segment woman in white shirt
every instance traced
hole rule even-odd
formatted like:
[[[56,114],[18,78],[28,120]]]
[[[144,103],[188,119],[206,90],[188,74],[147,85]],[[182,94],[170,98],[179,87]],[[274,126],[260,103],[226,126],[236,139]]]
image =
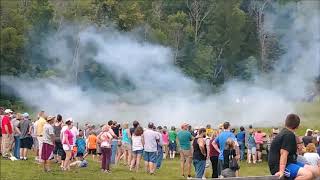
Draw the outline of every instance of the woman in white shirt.
[[[132,171],[132,169],[135,165],[136,171],[137,173],[139,168],[141,158],[142,156],[144,144],[144,140],[142,134],[143,136],[143,128],[139,126],[139,127],[136,128],[133,135],[132,136],[132,158],[130,167],[130,171]]]
[[[112,171],[110,171],[111,153],[111,142],[113,137],[109,131],[110,130],[110,126],[108,125],[106,125],[102,127],[102,131],[98,136],[97,138],[100,143],[101,141],[101,151],[102,155],[101,164],[101,170],[106,173],[110,173]]]
[[[320,159],[319,155],[316,151],[316,149],[315,144],[311,143],[309,143],[306,148],[306,154],[305,152],[304,156],[306,159],[310,164],[310,165],[315,166],[316,166],[320,163]]]

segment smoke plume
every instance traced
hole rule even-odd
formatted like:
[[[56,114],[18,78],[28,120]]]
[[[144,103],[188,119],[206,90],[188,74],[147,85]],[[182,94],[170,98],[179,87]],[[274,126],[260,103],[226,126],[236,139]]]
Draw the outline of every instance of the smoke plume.
[[[287,114],[295,111],[292,99],[302,99],[313,85],[314,78],[319,76],[320,60],[319,13],[315,7],[319,7],[319,3],[300,3],[298,12],[292,13],[291,5],[277,9],[277,13],[267,13],[265,17],[266,30],[273,33],[282,33],[281,44],[287,50],[275,66],[273,72],[263,77],[257,75],[255,82],[229,81],[222,86],[223,91],[213,94],[204,93],[206,87],[189,78],[174,65],[171,49],[166,47],[142,41],[136,33],[121,33],[111,28],[101,30],[91,26],[83,29],[78,34],[74,25],[65,26],[61,31],[55,33],[42,44],[43,51],[48,58],[56,59],[59,63],[51,68],[60,74],[54,78],[29,79],[10,77],[1,77],[2,83],[12,87],[18,95],[28,104],[39,110],[44,110],[49,114],[61,114],[65,117],[72,117],[78,122],[82,123],[86,122],[101,123],[113,119],[119,122],[138,120],[144,123],[151,121],[158,125],[178,125],[184,121],[197,126],[209,124],[215,127],[223,121],[229,121],[234,125],[246,125],[251,124],[259,126],[271,126],[280,124]],[[130,82],[131,89],[124,89],[116,91],[103,91],[92,85],[84,89],[73,80],[75,76],[75,69],[80,68],[84,62],[89,60],[96,62],[113,75],[115,79],[120,81],[124,79]],[[78,61],[74,61],[75,47],[69,44],[70,36],[79,42],[79,56]],[[284,30],[277,27],[277,22],[286,20],[290,17],[291,27]],[[289,16],[281,19],[286,12]]]

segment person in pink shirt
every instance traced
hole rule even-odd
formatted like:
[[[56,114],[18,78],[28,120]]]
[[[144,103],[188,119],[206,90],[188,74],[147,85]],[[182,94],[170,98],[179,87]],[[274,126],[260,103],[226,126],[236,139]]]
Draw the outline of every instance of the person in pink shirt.
[[[262,162],[262,152],[263,144],[263,140],[265,136],[265,132],[264,134],[260,129],[255,133],[254,134],[254,138],[256,143],[257,149],[257,158],[258,162]]]
[[[167,129],[163,129],[162,132],[163,146],[163,150],[164,154],[163,159],[166,159],[166,157],[168,153],[169,136],[168,131],[167,133]]]
[[[63,135],[62,142],[63,146],[63,150],[64,150],[66,154],[66,158],[64,164],[63,170],[70,170],[70,160],[74,142],[73,143],[74,136],[72,132],[71,133],[72,126],[73,128],[72,120],[67,119],[66,123],[67,127],[68,128],[64,131],[63,132],[62,137]]]

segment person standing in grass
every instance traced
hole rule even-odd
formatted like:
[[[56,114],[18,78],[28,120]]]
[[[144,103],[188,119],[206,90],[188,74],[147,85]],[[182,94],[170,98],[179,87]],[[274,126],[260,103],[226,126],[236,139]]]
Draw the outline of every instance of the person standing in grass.
[[[40,113],[39,111],[37,123],[36,130],[37,139],[39,144],[39,162],[43,161],[41,160],[42,150],[43,140],[43,136],[44,126],[46,122],[46,118],[45,113],[46,112],[42,111]]]
[[[23,160],[27,160],[27,152],[29,148],[29,150],[32,148],[33,140],[31,136],[32,132],[32,124],[29,118],[29,114],[28,113],[24,113],[23,115],[23,119],[20,122],[17,128],[18,128],[20,136],[20,159]]]
[[[247,140],[247,161],[250,165],[251,162],[253,162],[253,164],[256,164],[256,144],[255,139],[252,132],[249,132]],[[252,159],[253,161],[251,161],[251,157]]]
[[[175,158],[176,148],[176,143],[177,135],[176,130],[174,126],[172,126],[170,131],[169,132],[169,151],[170,159],[174,159]]]
[[[191,141],[193,140],[193,136],[192,135],[188,130],[188,125],[187,123],[183,123],[181,126],[181,131],[179,131],[177,135],[180,146],[180,160],[181,174],[184,178],[185,176],[185,168],[187,172],[187,177],[191,178],[191,168],[192,158]]]
[[[11,121],[12,113],[13,111],[10,109],[6,109],[4,112],[5,114],[2,119],[1,125],[2,127],[2,144],[1,151],[2,155],[4,158],[8,158],[11,148],[13,140],[13,126]]]
[[[140,162],[143,152],[144,141],[143,134],[143,128],[139,126],[139,127],[136,128],[132,136],[132,158],[130,168],[130,170],[131,172],[135,165],[136,171],[137,172],[138,172],[140,164]]]
[[[143,134],[144,142],[144,153],[143,155],[145,163],[145,168],[146,172],[151,174],[152,175],[154,174],[155,170],[156,163],[157,159],[157,144],[160,138],[158,133],[157,132],[153,130],[154,126],[153,122],[148,124],[148,129],[145,130]]]
[[[240,130],[237,134],[236,137],[239,145],[240,151],[240,160],[244,160],[245,148],[245,140],[246,136],[245,138],[246,133],[244,127],[242,126],[241,125]]]
[[[266,134],[261,131],[261,129],[258,129],[257,132],[254,133],[254,138],[256,143],[257,155],[257,160],[258,162],[262,162],[262,158],[263,142],[264,144],[263,140],[266,135]]]
[[[13,120],[12,120],[14,136],[14,156],[18,159],[20,159],[20,132],[18,128],[18,126],[20,122],[22,119],[22,115],[19,113],[18,112]]]
[[[62,140],[63,150],[65,151],[66,155],[66,157],[63,166],[62,170],[70,170],[70,163],[71,155],[73,148],[74,141],[73,143],[74,136],[71,130],[73,126],[73,122],[71,118],[70,118],[66,120],[66,129],[63,128],[61,132],[62,134]]]
[[[125,165],[126,165],[130,166],[131,160],[131,135],[128,125],[128,123],[124,123],[122,129],[122,150],[124,154]]]
[[[224,124],[223,122],[223,130],[215,140],[213,144],[215,148],[215,149],[219,149],[219,153],[218,170],[218,176],[220,176],[224,165],[224,161],[223,152],[225,148],[225,145],[227,141],[227,139],[231,138],[232,139],[236,142],[236,146],[238,146],[237,140],[235,136],[230,130],[231,125],[230,124],[229,122],[225,122]]]
[[[45,172],[51,171],[50,166],[50,161],[49,159],[52,153],[53,153],[55,140],[54,128],[53,127],[55,117],[53,116],[48,116],[46,119],[47,123],[44,125],[43,140],[41,159],[43,160],[43,167]]]
[[[84,134],[82,130],[79,130],[79,135],[77,139],[75,145],[76,143],[77,151],[77,156],[76,154],[77,160],[81,160],[83,159],[86,147],[86,143],[84,138]]]
[[[219,152],[219,148],[216,149],[213,145],[213,141],[214,142],[218,132],[216,131],[214,132],[213,132],[210,140],[209,149],[210,149],[209,152],[210,159],[212,166],[212,178],[218,178],[218,164]]]
[[[62,162],[62,156],[65,156],[64,151],[62,147],[61,139],[60,136],[63,124],[62,117],[59,113],[56,118],[56,120],[53,127],[54,127],[55,137],[55,144],[54,155],[55,159],[57,162],[61,162],[62,164],[61,160]]]
[[[194,139],[193,144],[193,164],[195,168],[196,178],[202,178],[204,174],[205,170],[207,155],[207,151],[205,139],[206,135],[206,129],[204,128],[200,128],[198,134],[198,136]]]
[[[102,154],[101,163],[101,171],[107,173],[111,173],[110,169],[111,155],[112,152],[111,147],[112,139],[113,137],[109,131],[110,127],[109,125],[105,125],[104,127],[103,125],[102,131],[97,137],[97,138],[101,143],[101,150]]]
[[[165,127],[162,131],[163,148],[163,159],[166,159],[167,156],[169,151],[168,152],[169,138],[169,134],[166,128]]]
[[[306,165],[297,161],[297,144],[295,132],[299,127],[300,123],[300,119],[298,115],[294,114],[289,114],[286,118],[285,123],[285,127],[281,131],[274,139],[271,144],[269,157],[268,159],[268,163],[271,174],[284,178],[300,180],[311,180],[320,175],[320,166],[314,166]]]
[[[87,150],[88,148],[86,156],[91,154],[92,156],[92,160],[95,160],[95,158],[97,147],[97,137],[95,132],[91,132],[87,140]]]
[[[157,141],[157,157],[156,168],[159,169],[160,169],[162,163],[163,157],[163,146],[162,131],[162,127],[160,126],[158,126],[156,130],[154,126],[154,130],[158,133],[159,137],[159,141]]]

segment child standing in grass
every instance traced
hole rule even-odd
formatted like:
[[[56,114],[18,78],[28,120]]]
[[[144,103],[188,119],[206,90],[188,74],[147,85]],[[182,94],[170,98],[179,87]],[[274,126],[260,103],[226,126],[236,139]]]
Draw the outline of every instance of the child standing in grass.
[[[255,139],[252,132],[249,132],[249,134],[247,142],[248,153],[247,155],[248,163],[251,163],[251,158],[252,156],[253,163],[256,164],[256,144]]]
[[[77,150],[77,154],[76,156],[78,161],[79,159],[82,160],[85,152],[86,147],[86,143],[84,138],[83,136],[83,132],[81,129],[79,132],[79,136],[76,141]]]
[[[141,156],[142,158],[143,150],[144,140],[142,134],[143,136],[143,128],[139,126],[139,127],[136,128],[133,135],[132,136],[132,158],[130,167],[130,171],[132,171],[132,170],[135,165],[136,171],[137,172],[138,172],[140,164]]]
[[[93,132],[91,132],[88,138],[87,143],[87,147],[88,151],[86,155],[91,154],[92,156],[93,161],[95,158],[97,147],[97,137],[95,133]]]

